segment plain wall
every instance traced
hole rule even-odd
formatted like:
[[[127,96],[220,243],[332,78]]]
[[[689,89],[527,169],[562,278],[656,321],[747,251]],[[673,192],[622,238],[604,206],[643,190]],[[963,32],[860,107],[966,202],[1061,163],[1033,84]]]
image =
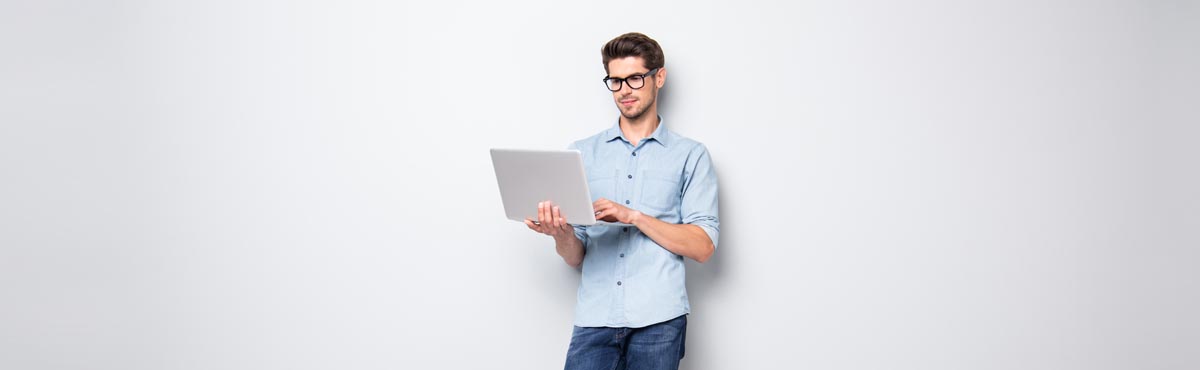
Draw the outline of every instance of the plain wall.
[[[600,45],[624,31],[644,31],[664,45],[669,72],[660,107],[669,128],[708,145],[721,182],[721,244],[709,264],[687,264],[692,308],[684,369],[1200,369],[1200,147],[1199,8],[1195,1],[832,1],[704,3],[613,2],[585,5],[560,2],[4,1],[0,11],[0,369],[549,369],[563,366],[579,276],[554,253],[551,240],[504,218],[488,154],[488,147],[559,148],[611,126],[618,114],[601,82]]]

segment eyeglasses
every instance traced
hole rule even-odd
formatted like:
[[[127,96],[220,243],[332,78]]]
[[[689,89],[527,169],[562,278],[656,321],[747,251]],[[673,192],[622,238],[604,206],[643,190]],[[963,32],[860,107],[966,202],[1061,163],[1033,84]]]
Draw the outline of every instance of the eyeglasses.
[[[660,68],[655,68],[643,74],[634,75],[624,78],[619,78],[605,77],[603,80],[608,89],[613,92],[620,91],[623,83],[628,85],[631,89],[635,90],[644,87],[646,77],[655,74]]]

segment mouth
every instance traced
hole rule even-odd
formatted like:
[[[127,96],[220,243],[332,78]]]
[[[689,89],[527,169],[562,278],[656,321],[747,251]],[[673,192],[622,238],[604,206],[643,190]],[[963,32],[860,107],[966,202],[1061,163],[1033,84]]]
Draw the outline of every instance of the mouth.
[[[637,99],[623,99],[619,101],[622,106],[624,106],[628,107],[633,105],[633,104],[637,102]]]

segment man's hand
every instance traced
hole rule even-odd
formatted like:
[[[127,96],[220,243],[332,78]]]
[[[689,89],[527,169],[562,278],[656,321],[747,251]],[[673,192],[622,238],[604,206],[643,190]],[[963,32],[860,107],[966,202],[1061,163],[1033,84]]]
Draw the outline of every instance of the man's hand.
[[[532,230],[559,239],[574,236],[574,228],[566,222],[565,218],[562,217],[558,206],[553,205],[550,201],[538,202],[538,218],[536,221],[526,217],[525,224]]]
[[[530,229],[543,234],[552,236],[555,241],[556,251],[568,265],[574,268],[579,268],[583,261],[586,250],[580,239],[575,236],[574,227],[568,224],[564,217],[560,213],[559,207],[555,206],[549,201],[544,201],[538,203],[538,216],[536,221],[527,217],[524,222]]]
[[[593,207],[596,211],[596,219],[608,222],[615,222],[631,224],[643,215],[641,212],[629,208],[607,199],[601,198],[593,203]]]

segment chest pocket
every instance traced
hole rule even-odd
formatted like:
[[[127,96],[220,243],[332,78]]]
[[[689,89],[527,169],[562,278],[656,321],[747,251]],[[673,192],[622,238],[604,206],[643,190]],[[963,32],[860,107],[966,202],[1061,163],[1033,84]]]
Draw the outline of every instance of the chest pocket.
[[[651,169],[642,170],[642,180],[641,199],[643,204],[659,212],[669,212],[676,211],[681,201],[682,189],[682,177],[680,174],[667,171]]]

